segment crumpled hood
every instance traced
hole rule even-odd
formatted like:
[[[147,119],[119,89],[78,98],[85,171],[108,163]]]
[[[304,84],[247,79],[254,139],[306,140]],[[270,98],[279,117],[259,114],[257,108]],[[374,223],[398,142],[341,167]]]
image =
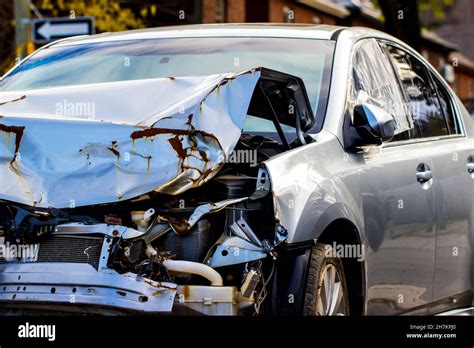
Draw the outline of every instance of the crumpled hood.
[[[41,207],[67,208],[126,200],[153,191],[171,194],[177,194],[204,183],[214,176],[232,151],[240,137],[252,95],[260,75],[260,69],[253,69],[236,74],[231,73],[197,77],[164,78],[106,83],[15,92],[0,92],[0,199]]]

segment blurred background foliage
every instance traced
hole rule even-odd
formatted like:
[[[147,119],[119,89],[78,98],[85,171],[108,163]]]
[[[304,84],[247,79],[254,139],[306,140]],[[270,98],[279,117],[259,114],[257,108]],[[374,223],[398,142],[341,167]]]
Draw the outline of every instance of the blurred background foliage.
[[[418,0],[418,5],[420,14],[424,14],[428,13],[431,14],[434,20],[424,24],[427,29],[437,26],[445,19],[447,10],[455,5],[455,0]]]
[[[37,0],[32,2],[45,17],[69,17],[74,16],[78,17],[87,16],[91,16],[95,17],[96,28],[97,32],[112,32],[133,29],[138,29],[146,27],[144,20],[132,12],[130,9],[121,7],[118,1],[110,0]],[[140,16],[145,17],[150,13],[156,12],[156,5],[144,6],[140,11]]]

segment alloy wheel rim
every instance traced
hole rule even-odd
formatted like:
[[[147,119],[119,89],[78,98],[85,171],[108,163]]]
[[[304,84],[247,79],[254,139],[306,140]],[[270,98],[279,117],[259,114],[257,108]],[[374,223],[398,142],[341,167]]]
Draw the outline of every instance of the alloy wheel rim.
[[[327,264],[324,268],[321,274],[318,290],[318,295],[317,299],[318,303],[316,307],[316,315],[327,316],[346,316],[346,301],[342,285],[341,277],[335,266],[332,264]]]

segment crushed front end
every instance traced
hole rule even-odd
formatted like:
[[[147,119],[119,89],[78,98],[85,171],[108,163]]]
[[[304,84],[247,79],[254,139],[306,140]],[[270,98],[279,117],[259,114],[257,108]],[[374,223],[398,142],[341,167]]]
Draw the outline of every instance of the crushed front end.
[[[2,312],[14,314],[27,311],[114,314],[133,313],[230,315],[263,313],[264,301],[268,297],[280,245],[286,240],[288,234],[275,209],[269,173],[264,162],[276,155],[310,141],[303,133],[311,127],[314,121],[302,80],[293,76],[262,68],[257,68],[240,73],[188,78],[159,79],[130,83],[109,83],[106,91],[102,85],[28,92],[22,99],[9,95],[0,95],[11,100],[4,112],[14,115],[1,120],[0,137],[6,138],[0,144],[0,180],[9,184],[0,186],[0,305]],[[72,120],[67,117],[50,117],[48,108],[56,99],[102,95],[104,108],[118,104],[117,95],[140,93],[149,90],[150,86],[166,93],[175,89],[183,99],[170,102],[159,110],[151,103],[154,115],[137,124],[124,124],[124,119],[112,119],[112,113],[102,120]],[[282,141],[261,135],[242,132],[248,114],[273,122]],[[292,143],[284,137],[279,121],[296,128]],[[34,110],[42,115],[31,117],[27,110]]]

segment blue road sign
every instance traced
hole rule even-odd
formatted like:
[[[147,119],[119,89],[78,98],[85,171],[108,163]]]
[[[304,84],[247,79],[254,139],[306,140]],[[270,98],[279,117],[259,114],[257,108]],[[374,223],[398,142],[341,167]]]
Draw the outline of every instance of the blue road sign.
[[[95,34],[94,21],[94,17],[78,17],[73,19],[67,18],[52,18],[36,19],[32,20],[32,38],[35,43],[40,44],[46,43],[63,38],[73,36]]]

